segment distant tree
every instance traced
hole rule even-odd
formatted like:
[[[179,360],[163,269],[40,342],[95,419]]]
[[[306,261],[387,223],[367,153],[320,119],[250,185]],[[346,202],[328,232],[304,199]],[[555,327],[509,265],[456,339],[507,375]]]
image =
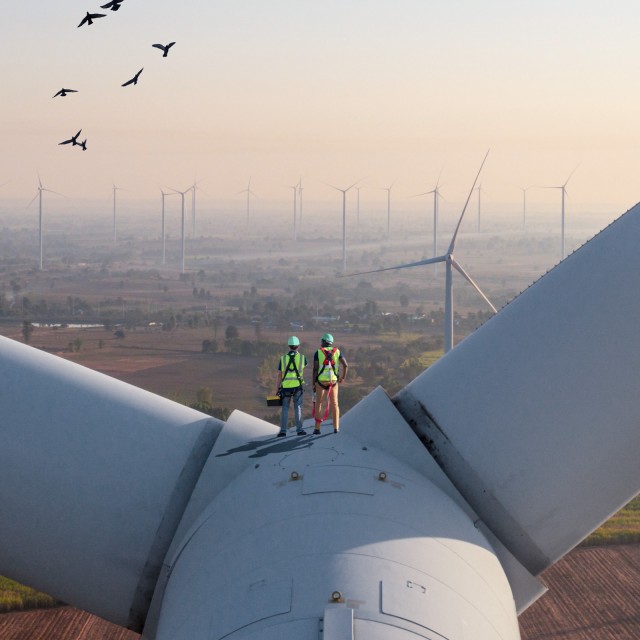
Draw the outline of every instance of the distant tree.
[[[407,294],[404,293],[400,294],[399,299],[400,305],[404,308],[408,307],[409,303],[409,297]]]
[[[104,343],[105,344],[103,339],[100,339],[98,342],[98,348],[101,349],[104,347]]]
[[[233,340],[239,337],[239,331],[235,325],[228,325],[225,330],[225,336],[226,340]]]
[[[216,340],[206,339],[202,341],[202,353],[217,353],[218,349],[218,344]]]
[[[32,323],[28,320],[24,320],[22,326],[22,333],[25,344],[28,344],[34,331],[34,327]]]
[[[126,336],[125,331],[122,329],[117,329],[114,333],[114,337],[118,339],[124,339]]]
[[[200,388],[196,393],[196,398],[197,402],[203,404],[207,404],[212,407],[213,403],[213,391],[209,388]]]

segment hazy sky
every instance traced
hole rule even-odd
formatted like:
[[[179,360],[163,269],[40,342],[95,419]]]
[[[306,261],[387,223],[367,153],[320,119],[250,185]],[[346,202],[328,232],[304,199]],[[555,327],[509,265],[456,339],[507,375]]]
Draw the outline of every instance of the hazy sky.
[[[487,202],[520,202],[519,186],[563,183],[576,165],[580,165],[568,187],[573,207],[598,208],[607,205],[617,214],[640,200],[640,92],[638,88],[640,4],[627,0],[612,3],[538,0],[534,2],[394,0],[230,0],[125,0],[118,12],[99,10],[100,2],[21,0],[6,6],[0,26],[2,81],[0,176],[0,197],[33,197],[39,171],[45,185],[73,197],[107,197],[113,180],[142,197],[156,197],[158,184],[186,188],[197,174],[211,199],[234,197],[252,175],[254,189],[264,198],[289,200],[287,186],[303,175],[308,196],[322,200],[336,197],[323,183],[346,185],[366,176],[371,189],[395,182],[397,194],[406,196],[432,187],[441,171],[450,199],[462,199],[485,152],[492,148],[483,178]],[[81,128],[89,150],[57,145]],[[87,10],[109,14],[90,26],[76,27]],[[150,44],[177,41],[167,58]],[[119,86],[144,67],[138,86]],[[80,93],[51,99],[63,85]],[[551,201],[559,192],[539,192],[529,197]]]

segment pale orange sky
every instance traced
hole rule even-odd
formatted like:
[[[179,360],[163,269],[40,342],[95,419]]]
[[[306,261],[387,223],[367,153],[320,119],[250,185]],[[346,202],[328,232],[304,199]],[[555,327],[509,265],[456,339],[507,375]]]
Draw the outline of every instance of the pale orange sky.
[[[568,188],[572,207],[607,208],[617,215],[640,199],[636,175],[640,166],[637,73],[640,45],[637,38],[638,5],[625,0],[607,7],[594,1],[517,3],[503,1],[430,3],[423,0],[315,2],[303,0],[213,2],[206,0],[180,2],[125,0],[121,9],[89,26],[76,27],[88,7],[63,0],[50,7],[34,0],[13,4],[0,26],[4,55],[0,169],[0,198],[32,198],[39,172],[47,186],[73,197],[104,197],[113,181],[131,188],[139,198],[155,198],[158,184],[186,188],[196,176],[205,179],[208,197],[228,199],[245,187],[250,175],[261,198],[288,201],[286,186],[303,176],[308,197],[323,201],[335,198],[324,182],[348,185],[366,175],[369,186],[397,185],[397,193],[405,196],[432,188],[440,171],[452,199],[462,199],[485,151],[492,148],[482,179],[489,203],[521,202],[520,185],[562,184],[578,164]],[[89,150],[57,145],[81,128]],[[177,41],[166,60],[151,43]],[[80,90],[67,98],[50,97],[63,86]],[[119,86],[144,66],[138,86]],[[540,191],[535,197],[550,203],[558,194],[553,191]]]

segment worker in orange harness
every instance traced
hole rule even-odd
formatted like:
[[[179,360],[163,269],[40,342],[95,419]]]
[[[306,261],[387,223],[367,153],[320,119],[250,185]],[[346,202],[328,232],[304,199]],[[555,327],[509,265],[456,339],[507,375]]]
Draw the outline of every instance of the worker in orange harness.
[[[319,435],[321,422],[326,419],[330,408],[333,422],[334,433],[339,433],[339,424],[338,385],[344,381],[349,366],[341,350],[333,346],[333,336],[327,332],[321,339],[321,346],[314,355],[313,368],[313,391],[315,400],[314,405],[314,416],[315,424],[314,435]],[[322,407],[326,398],[327,406],[323,418]]]

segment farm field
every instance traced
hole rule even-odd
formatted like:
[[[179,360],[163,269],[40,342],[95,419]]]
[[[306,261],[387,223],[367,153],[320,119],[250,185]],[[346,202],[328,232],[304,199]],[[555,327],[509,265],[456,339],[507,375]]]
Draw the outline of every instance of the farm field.
[[[640,636],[640,544],[591,548],[577,548],[543,574],[544,580],[550,590],[519,617],[523,640],[637,640]]]

